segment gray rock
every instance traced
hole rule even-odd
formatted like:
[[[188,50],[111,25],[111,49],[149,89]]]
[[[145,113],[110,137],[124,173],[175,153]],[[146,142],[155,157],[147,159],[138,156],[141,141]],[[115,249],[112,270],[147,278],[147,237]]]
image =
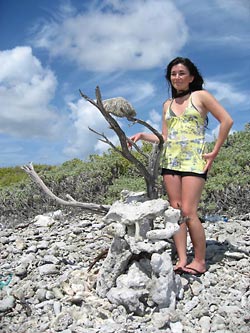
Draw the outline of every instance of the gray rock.
[[[37,227],[46,227],[44,228],[50,227],[55,223],[54,219],[49,216],[43,215],[37,215],[34,219],[34,225]]]
[[[26,265],[20,264],[22,265],[20,265],[16,267],[14,272],[15,274],[16,275],[21,278],[25,277],[26,275],[27,277],[27,269]]]
[[[117,288],[121,288],[125,287],[135,289],[142,289],[146,288],[147,284],[148,283],[150,279],[143,271],[141,266],[139,262],[134,262],[129,268],[128,272],[129,273],[120,275],[116,280],[116,282]]]
[[[132,255],[131,251],[129,249],[128,244],[125,240],[121,238],[115,237],[112,242],[109,251],[108,255],[105,261],[100,270],[97,281],[96,286],[96,290],[97,294],[101,297],[105,297],[107,293],[115,284],[117,277],[121,275],[124,271]]]
[[[137,114],[136,113],[134,109],[130,103],[125,99],[122,97],[118,97],[114,98],[103,100],[103,105],[105,109],[107,112],[119,117],[133,117]]]
[[[144,313],[144,307],[143,303],[139,300],[142,296],[147,294],[147,290],[134,290],[130,288],[122,287],[124,288],[111,288],[106,295],[110,302],[119,305],[123,305],[129,312],[133,312],[138,315],[143,315]]]
[[[208,316],[204,316],[200,318],[199,323],[201,327],[202,331],[202,333],[209,333],[211,328],[211,318]]]
[[[127,242],[129,245],[131,251],[135,254],[139,254],[143,252],[149,253],[160,252],[164,251],[165,249],[169,247],[169,243],[165,241],[152,241],[154,240],[138,241],[134,238],[136,237],[130,237],[126,235],[125,237],[124,237]]]
[[[39,301],[40,302],[44,301],[46,298],[46,294],[47,290],[45,289],[38,289],[36,292],[36,296]]]
[[[182,333],[183,331],[183,326],[181,322],[170,322],[170,326],[171,330],[172,333]]]
[[[160,240],[169,239],[179,230],[179,226],[177,224],[169,223],[165,229],[151,230],[146,233],[146,238],[150,239],[151,240]]]
[[[5,312],[14,308],[15,306],[15,298],[12,296],[8,296],[6,297],[1,300],[0,301],[0,312]]]
[[[41,276],[46,275],[50,275],[57,274],[59,273],[58,268],[56,265],[52,264],[45,264],[43,265],[38,267],[39,273]]]
[[[65,330],[73,323],[73,319],[70,313],[64,312],[62,313],[61,313],[54,319],[52,323],[52,327],[56,332]]]

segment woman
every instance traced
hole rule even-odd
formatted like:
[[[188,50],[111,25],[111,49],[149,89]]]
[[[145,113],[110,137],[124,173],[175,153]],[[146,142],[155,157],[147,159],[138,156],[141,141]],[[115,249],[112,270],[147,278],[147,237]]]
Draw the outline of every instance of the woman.
[[[176,273],[186,273],[196,275],[203,274],[206,270],[205,258],[206,250],[206,242],[204,229],[198,217],[197,212],[198,206],[206,179],[207,173],[210,169],[233,124],[233,120],[227,112],[209,92],[203,90],[203,79],[195,65],[188,58],[177,57],[171,61],[167,67],[166,74],[166,78],[171,87],[172,99],[168,99],[164,104],[163,108],[162,127],[162,135],[166,143],[166,147],[162,159],[162,174],[170,205],[175,208],[181,209],[182,217],[182,222],[179,230],[174,236],[174,241],[179,259],[174,269]],[[207,115],[209,111],[220,123],[218,137],[213,150],[208,153],[204,153],[205,138],[205,130],[207,123]],[[158,138],[153,134],[140,132],[132,136],[131,140],[135,142],[142,140],[150,142],[158,142]],[[187,231],[188,229],[194,250],[194,258],[191,263],[187,264]]]

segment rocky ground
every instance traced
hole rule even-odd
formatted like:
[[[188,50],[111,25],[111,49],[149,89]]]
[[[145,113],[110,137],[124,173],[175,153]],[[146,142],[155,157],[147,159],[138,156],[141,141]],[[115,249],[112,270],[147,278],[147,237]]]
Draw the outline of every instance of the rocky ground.
[[[116,306],[97,296],[94,289],[96,275],[111,242],[110,238],[103,231],[104,225],[101,216],[81,212],[64,214],[55,212],[45,219],[35,219],[12,226],[8,225],[2,220],[0,232],[0,333],[36,333],[41,332],[52,333],[56,332],[71,333],[178,333],[216,332],[221,333],[250,333],[250,256],[250,215],[243,216],[224,222],[204,223],[207,237],[207,272],[199,277],[182,275],[181,279],[184,290],[183,298],[178,300],[176,310],[170,312],[167,326],[161,328],[154,326],[153,316],[154,308],[148,308],[144,317],[136,316],[132,313],[127,313],[123,306]],[[189,242],[189,255],[192,260],[192,249]]]

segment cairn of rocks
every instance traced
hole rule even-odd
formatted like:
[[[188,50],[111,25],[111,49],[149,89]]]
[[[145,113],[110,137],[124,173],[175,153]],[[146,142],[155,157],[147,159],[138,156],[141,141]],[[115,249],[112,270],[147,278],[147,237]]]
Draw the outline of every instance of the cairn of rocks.
[[[174,273],[170,252],[171,244],[169,240],[179,228],[178,222],[180,218],[180,210],[173,209],[166,200],[160,199],[146,201],[144,193],[138,194],[131,194],[126,193],[122,200],[114,203],[105,217],[104,222],[109,225],[104,229],[114,237],[107,256],[101,268],[97,278],[96,291],[100,297],[107,297],[111,303],[124,306],[129,313],[133,313],[142,316],[154,308],[155,318],[161,318],[161,324],[157,323],[157,326],[164,326],[168,321],[170,311],[175,309],[176,303],[176,299],[180,299],[183,294],[183,289],[180,281],[180,277]],[[164,228],[157,228],[157,218],[163,218],[163,222]]]

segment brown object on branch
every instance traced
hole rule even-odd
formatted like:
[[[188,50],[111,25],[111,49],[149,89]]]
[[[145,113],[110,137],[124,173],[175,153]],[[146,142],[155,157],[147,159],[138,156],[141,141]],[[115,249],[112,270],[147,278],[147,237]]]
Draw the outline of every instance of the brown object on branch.
[[[125,99],[121,97],[118,97],[114,98],[103,100],[103,105],[105,109],[107,112],[119,117],[132,117],[136,116],[136,113],[134,109],[130,103]]]
[[[110,206],[108,205],[102,205],[91,203],[85,203],[79,202],[74,199],[69,195],[67,194],[66,196],[68,200],[69,201],[60,198],[55,195],[45,184],[36,172],[33,167],[32,163],[28,163],[30,164],[21,167],[21,169],[25,171],[30,177],[43,191],[46,194],[53,199],[58,203],[63,205],[82,208],[86,210],[94,211],[98,213],[105,213],[109,210]]]
[[[114,130],[118,137],[121,145],[121,150],[116,147],[104,134],[99,133],[94,130],[90,128],[90,130],[102,137],[101,141],[102,141],[110,145],[115,151],[119,152],[122,156],[135,165],[139,172],[144,178],[146,183],[147,191],[147,195],[149,199],[154,199],[158,198],[158,190],[157,181],[159,173],[159,165],[160,157],[163,147],[164,141],[162,135],[150,125],[144,121],[133,117],[129,115],[124,111],[124,116],[129,121],[140,124],[144,126],[149,129],[152,133],[156,135],[159,140],[159,143],[154,145],[152,154],[149,158],[149,163],[148,167],[146,166],[133,155],[128,147],[128,142],[139,152],[144,156],[145,156],[139,147],[127,137],[124,132],[121,128],[116,120],[112,117],[110,113],[116,114],[110,110],[107,112],[104,105],[102,101],[100,90],[98,86],[96,88],[96,101],[91,99],[80,91],[81,96],[86,100],[96,107],[97,107],[111,127]],[[119,111],[123,111],[121,106],[119,103]],[[114,107],[117,105],[113,102]]]

